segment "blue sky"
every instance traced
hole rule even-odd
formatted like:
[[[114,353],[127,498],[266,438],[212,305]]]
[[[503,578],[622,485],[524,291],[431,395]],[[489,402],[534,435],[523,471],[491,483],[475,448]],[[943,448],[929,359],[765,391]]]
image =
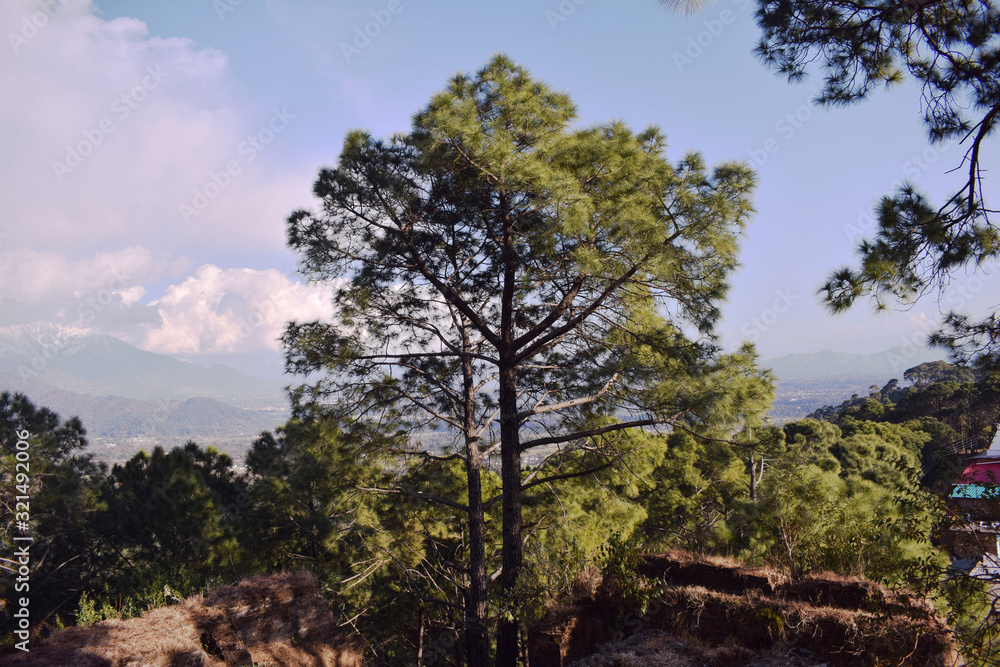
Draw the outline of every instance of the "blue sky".
[[[824,349],[868,353],[922,338],[940,316],[936,299],[926,299],[907,311],[876,316],[863,304],[845,316],[829,317],[814,294],[831,269],[852,261],[852,249],[871,223],[868,213],[877,196],[907,177],[932,194],[944,192],[954,179],[945,172],[960,163],[963,147],[929,148],[920,120],[919,89],[906,84],[849,109],[820,109],[811,105],[816,79],[792,86],[763,67],[750,52],[759,36],[750,1],[721,0],[693,17],[670,13],[651,0],[618,3],[590,0],[431,3],[426,0],[321,1],[317,0],[6,0],[0,10],[0,68],[3,170],[0,202],[0,327],[37,320],[91,327],[154,351],[203,362],[225,361],[258,373],[281,368],[277,336],[285,319],[329,317],[328,290],[303,284],[294,272],[295,258],[284,245],[284,218],[295,208],[314,206],[310,188],[319,166],[335,163],[345,132],[360,126],[379,136],[408,130],[410,118],[457,72],[473,72],[501,50],[576,101],[582,126],[620,117],[636,129],[655,123],[668,135],[672,160],[689,150],[701,151],[710,163],[744,159],[758,169],[757,216],[748,231],[721,330],[727,347],[750,338],[765,358]],[[997,303],[998,287],[989,276],[962,275],[944,302],[978,313]]]

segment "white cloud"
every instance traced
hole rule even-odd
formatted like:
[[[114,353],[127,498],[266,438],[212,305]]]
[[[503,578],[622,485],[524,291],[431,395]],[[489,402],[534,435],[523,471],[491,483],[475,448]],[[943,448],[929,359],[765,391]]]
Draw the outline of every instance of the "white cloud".
[[[298,283],[276,270],[231,269],[225,270],[211,264],[203,266],[181,283],[170,286],[163,297],[150,304],[158,310],[161,324],[147,331],[142,347],[152,352],[180,355],[214,354],[237,352],[274,351],[280,349],[279,338],[288,320],[329,319],[332,315],[330,286]]]
[[[0,327],[38,322],[52,322],[67,326],[83,326],[108,333],[112,333],[156,320],[156,312],[139,302],[148,290],[143,285],[181,272],[185,267],[186,261],[157,259],[145,247],[135,246],[118,251],[99,253],[84,259],[70,260],[61,252],[27,250],[0,252]]]
[[[79,248],[117,248],[138,243],[179,252],[196,245],[207,250],[281,247],[284,216],[309,198],[312,172],[280,173],[275,147],[251,163],[237,152],[242,142],[268,124],[272,110],[233,99],[234,87],[226,56],[216,49],[199,47],[191,39],[150,37],[144,22],[128,18],[106,20],[96,15],[92,0],[47,1],[54,10],[49,18],[32,0],[5,0],[0,5],[0,91],[0,138],[3,219],[4,249],[12,247],[69,250]],[[232,159],[241,160],[241,173],[193,224],[185,225],[177,208]]]
[[[910,328],[913,330],[918,330],[923,331],[928,329],[932,326],[937,326],[938,324],[931,321],[930,319],[924,311],[918,311],[917,313],[913,314],[908,317]]]
[[[127,304],[135,303],[146,291],[139,284],[157,279],[169,270],[170,264],[164,260],[154,260],[149,250],[141,246],[133,246],[119,251],[98,253],[89,258],[72,261],[62,252],[27,250],[0,252],[0,296],[31,304],[57,301],[69,296],[80,298],[105,290],[121,296]]]

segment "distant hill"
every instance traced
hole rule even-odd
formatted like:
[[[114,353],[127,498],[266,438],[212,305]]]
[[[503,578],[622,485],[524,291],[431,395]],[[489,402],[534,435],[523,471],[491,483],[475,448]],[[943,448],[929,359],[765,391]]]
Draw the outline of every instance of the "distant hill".
[[[873,384],[883,384],[893,378],[901,380],[905,370],[925,362],[946,359],[947,355],[940,351],[919,348],[914,355],[914,350],[895,347],[879,353],[867,355],[844,353],[827,350],[816,353],[793,354],[762,361],[760,366],[772,369],[779,380],[806,380],[829,379],[868,381]]]
[[[64,418],[79,417],[87,431],[87,437],[94,444],[101,459],[129,454],[138,447],[159,444],[169,447],[193,439],[202,444],[216,444],[232,454],[243,451],[262,430],[272,430],[288,418],[288,410],[284,407],[251,410],[228,405],[212,398],[198,397],[179,400],[160,399],[143,401],[115,396],[93,396],[76,392],[70,392],[38,382],[27,382],[4,372],[0,372],[0,391],[22,392],[37,405],[48,407]],[[122,451],[105,452],[100,445],[112,442],[128,445]]]
[[[51,409],[64,418],[80,417],[90,439],[124,440],[135,438],[167,439],[172,440],[191,438],[226,438],[242,436],[254,437],[264,429],[272,429],[284,420],[284,410],[245,410],[205,397],[171,400],[140,401],[119,396],[93,396],[42,385],[26,383],[6,373],[0,372],[0,390],[20,392],[37,404]]]
[[[262,430],[272,430],[289,418],[288,402],[281,383],[261,380],[224,365],[207,367],[144,351],[110,336],[43,324],[0,328],[0,391],[21,392],[36,404],[50,408],[63,418],[80,417],[98,458],[116,460],[153,445],[171,447],[192,439],[204,445],[213,444],[233,455],[236,461]]]
[[[878,353],[869,355],[843,353],[826,350],[816,353],[792,354],[759,362],[761,367],[772,369],[777,379],[777,386],[774,404],[769,415],[776,424],[803,418],[819,408],[829,405],[838,405],[855,394],[866,395],[872,385],[882,386],[894,377],[902,382],[904,371],[922,363],[947,358],[942,352],[925,348],[909,349],[897,347]]]
[[[67,391],[96,396],[117,396],[140,400],[168,399],[177,400],[198,397],[208,397],[242,407],[274,407],[285,403],[282,383],[257,379],[228,366],[217,365],[210,368],[142,350],[111,336],[53,325],[38,323],[0,328],[0,370],[33,384],[40,383]]]

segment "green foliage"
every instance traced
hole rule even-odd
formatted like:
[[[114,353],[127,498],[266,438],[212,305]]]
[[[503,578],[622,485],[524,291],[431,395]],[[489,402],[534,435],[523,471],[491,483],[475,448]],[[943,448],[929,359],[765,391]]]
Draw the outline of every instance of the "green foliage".
[[[208,578],[196,571],[193,566],[174,566],[169,569],[155,569],[147,566],[137,568],[120,576],[112,576],[81,595],[76,615],[78,625],[88,625],[101,620],[135,618],[153,609],[174,603],[181,599],[202,593],[208,588],[221,582],[216,579]]]
[[[907,74],[921,84],[924,121],[931,142],[969,141],[961,169],[965,180],[941,205],[934,205],[908,181],[875,204],[878,226],[873,239],[866,239],[858,245],[859,267],[836,269],[821,290],[832,311],[847,309],[860,297],[870,297],[878,310],[893,302],[909,303],[937,287],[945,287],[963,268],[978,267],[1000,256],[1000,236],[983,188],[980,153],[1000,117],[1000,51],[996,47],[1000,26],[1000,10],[994,2],[965,0],[955,2],[878,0],[861,4],[850,0],[760,0],[757,20],[763,34],[756,51],[765,63],[792,82],[804,79],[811,64],[818,63],[825,77],[817,102],[829,105],[850,105],[866,98],[878,87],[899,84]],[[1000,322],[995,311],[978,321],[953,311],[930,342],[950,349],[959,359],[979,359],[983,366],[1000,365]]]
[[[782,565],[796,576],[818,567],[824,544],[838,522],[838,500],[844,495],[844,482],[836,475],[813,466],[788,466],[771,474],[761,486],[758,503],[749,508],[748,527],[749,538],[745,550],[752,560],[765,560]]]
[[[102,510],[98,490],[103,469],[93,462],[85,450],[87,443],[83,426],[78,419],[63,420],[45,407],[36,407],[26,396],[4,392],[0,396],[0,498],[5,511],[5,523],[0,542],[5,554],[11,555],[19,545],[12,540],[16,534],[32,535],[29,581],[33,624],[47,622],[57,614],[68,615],[75,606],[74,592],[109,565],[113,558],[106,540],[94,528],[94,520]],[[16,571],[5,567],[0,572],[0,590],[14,594]],[[29,515],[29,531],[17,530],[17,511]],[[26,431],[28,447],[22,451],[17,445]],[[12,604],[2,610],[8,629]],[[27,504],[18,505],[18,495],[28,497]]]
[[[975,667],[994,667],[996,663],[996,647],[1000,637],[1000,624],[993,609],[994,601],[993,582],[987,579],[947,573],[937,595],[938,606],[947,613],[948,622],[954,627],[961,641],[961,651],[968,664]]]
[[[611,470],[629,458],[626,430],[683,421],[694,427],[736,420],[741,404],[766,396],[750,350],[717,356],[714,329],[738,256],[740,235],[751,215],[755,176],[744,164],[728,163],[710,169],[695,152],[668,162],[665,137],[657,127],[635,132],[619,121],[583,128],[572,127],[576,111],[569,97],[539,82],[505,56],[497,56],[475,75],[458,75],[414,117],[412,131],[382,141],[358,130],[347,135],[337,166],[321,170],[313,191],[323,201],[319,212],[295,211],[288,220],[288,239],[307,275],[321,280],[344,279],[334,296],[339,322],[290,323],[284,336],[289,370],[317,380],[294,391],[296,416],[320,405],[333,416],[380,430],[390,426],[410,433],[390,468],[399,473],[381,489],[450,508],[453,515],[423,532],[432,545],[435,577],[450,572],[474,632],[469,662],[486,664],[487,573],[500,566],[501,600],[518,600],[528,584],[519,581],[527,521],[544,525],[544,538],[588,552],[597,539],[561,537],[543,513],[527,518],[531,489]],[[415,472],[438,464],[459,465],[465,481],[441,495],[427,485],[436,478]],[[509,610],[500,621],[497,642],[501,664],[514,659],[519,614]],[[498,463],[504,483],[496,496],[485,495],[493,463]],[[443,448],[419,447],[419,431],[434,430],[446,443]],[[522,471],[521,458],[548,446],[536,471]],[[606,516],[642,520],[626,503]],[[623,477],[615,496],[633,497],[635,484]],[[501,500],[504,508],[498,527],[488,515]],[[464,545],[455,561],[446,559],[454,543]]]
[[[964,438],[990,438],[1000,410],[1000,382],[995,375],[983,374],[977,378],[971,369],[942,362],[932,362],[908,369],[905,374],[915,385],[907,388],[899,388],[896,380],[891,381],[879,391],[874,391],[866,397],[857,396],[836,407],[828,406],[815,411],[810,417],[836,422],[847,432],[856,432],[855,422],[865,423],[874,422],[901,424],[911,433],[923,433],[930,437],[929,443],[942,445]],[[874,432],[874,426],[865,426],[869,433]],[[916,448],[908,447],[913,453],[920,454]],[[928,454],[926,445],[923,454]]]
[[[847,417],[843,426],[808,419],[786,425],[784,432],[761,432],[758,447],[764,464],[753,500],[747,474],[747,446],[738,436],[730,442],[674,433],[662,465],[654,472],[655,488],[643,497],[648,516],[642,527],[645,540],[658,548],[682,547],[697,552],[733,554],[752,562],[765,562],[784,567],[797,576],[813,570],[830,570],[895,583],[914,580],[919,569],[931,560],[939,564],[941,554],[931,546],[930,537],[938,516],[934,500],[919,488],[920,453],[931,437],[923,431],[881,422],[865,422]]]
[[[724,549],[732,537],[728,519],[734,510],[744,501],[746,473],[744,463],[733,449],[725,443],[701,440],[685,432],[676,432],[667,439],[668,445],[664,459],[650,477],[656,485],[643,495],[648,515],[642,526],[643,539],[653,548],[667,548],[678,547],[698,552]]]
[[[179,565],[191,567],[207,575],[221,570],[236,576],[253,570],[253,557],[240,543],[240,525],[234,519],[248,505],[246,481],[234,472],[231,458],[210,447],[203,450],[194,442],[167,452],[157,446],[150,455],[142,451],[124,464],[113,466],[102,487],[102,498],[107,507],[103,528],[122,551],[145,567],[168,572]]]
[[[317,573],[336,570],[346,578],[351,558],[344,551],[357,544],[357,537],[366,527],[370,530],[374,521],[357,488],[367,486],[374,476],[377,457],[360,454],[366,446],[329,420],[291,420],[277,431],[277,436],[265,432],[254,442],[246,461],[250,475],[253,512],[251,541],[262,545],[260,556],[269,569],[293,568],[296,563],[311,562]]]
[[[150,456],[143,452],[111,470],[95,465],[85,452],[84,428],[76,418],[63,422],[46,408],[38,408],[21,395],[1,394],[0,399],[0,434],[3,444],[5,505],[13,507],[15,447],[18,431],[30,431],[28,495],[31,503],[32,564],[31,581],[32,621],[59,625],[63,617],[79,616],[85,623],[107,618],[130,618],[165,602],[165,585],[185,596],[198,591],[219,575],[237,577],[250,571],[253,565],[242,545],[240,513],[248,504],[243,481],[234,471],[231,458],[211,448],[203,449],[192,443],[167,453],[158,448]],[[1,587],[13,589],[11,577],[5,572]],[[13,531],[9,525],[3,538],[8,547]]]
[[[94,600],[85,592],[81,595],[76,616],[77,625],[86,626],[105,620],[119,619],[124,620],[137,617],[151,610],[166,604],[166,599],[163,591],[131,590],[123,596],[115,596],[106,585],[104,592],[96,594]]]
[[[909,369],[904,372],[904,379],[912,383],[915,387],[920,388],[929,384],[945,382],[954,382],[960,385],[976,381],[976,375],[970,368],[952,365],[943,361],[925,362]]]
[[[266,569],[280,571],[306,567],[318,577],[322,588],[332,593],[335,612],[363,635],[365,641],[388,659],[398,652],[407,656],[406,636],[395,632],[404,625],[416,625],[420,602],[412,587],[424,590],[423,582],[416,583],[415,565],[426,553],[432,540],[439,545],[451,533],[440,517],[427,510],[420,517],[409,500],[365,490],[397,476],[420,475],[420,470],[394,471],[384,468],[384,450],[402,446],[392,438],[371,431],[345,428],[335,420],[308,414],[256,439],[247,457],[251,504],[247,517],[247,540],[256,547],[257,557]],[[442,584],[441,580],[433,580],[429,588]]]
[[[106,618],[101,611],[98,610],[94,601],[89,598],[85,591],[80,598],[77,613],[77,625],[86,627],[102,620]]]
[[[232,580],[259,570],[247,539],[245,513],[250,505],[245,480],[235,472],[231,458],[210,447],[204,449],[191,442],[167,452],[157,446],[151,455],[141,452],[122,465],[115,465],[101,481],[100,494],[103,510],[94,517],[93,528],[114,555],[99,578],[84,582],[77,602],[78,623],[114,618],[132,619],[175,598],[188,597],[224,579]],[[98,563],[89,551],[90,567]]]
[[[762,485],[760,499],[748,520],[749,538],[743,555],[753,560],[761,559],[784,566],[796,575],[815,570],[826,570],[865,577],[891,584],[909,583],[931,558],[940,564],[941,555],[931,546],[930,537],[933,521],[928,499],[915,494],[907,503],[892,488],[855,476],[843,477],[811,465],[777,470]]]
[[[610,535],[606,544],[602,548],[598,562],[601,566],[603,580],[602,584],[608,599],[619,603],[623,608],[633,610],[640,616],[644,614],[657,589],[644,577],[638,571],[640,550],[638,542],[632,537],[628,537],[617,531]]]
[[[557,488],[549,485],[536,486],[525,498],[524,514],[531,536],[527,543],[526,568],[522,582],[525,620],[529,622],[540,617],[551,602],[571,592],[575,576],[598,565],[607,549],[608,535],[631,536],[647,515],[640,499],[650,488],[650,475],[662,462],[667,449],[665,437],[637,430],[619,437],[620,464],[590,475],[564,481]],[[542,475],[557,474],[560,462],[556,459],[539,469],[531,470],[529,474]]]

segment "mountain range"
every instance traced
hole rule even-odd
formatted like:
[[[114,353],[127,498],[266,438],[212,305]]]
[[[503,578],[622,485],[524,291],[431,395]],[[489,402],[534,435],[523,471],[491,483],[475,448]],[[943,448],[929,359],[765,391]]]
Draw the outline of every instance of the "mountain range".
[[[36,404],[50,408],[63,417],[79,416],[99,457],[116,459],[129,456],[139,447],[158,445],[169,447],[193,439],[202,444],[214,444],[234,455],[245,449],[262,430],[271,430],[288,419],[288,402],[281,382],[260,380],[225,365],[207,367],[142,350],[113,337],[44,323],[0,328],[0,390],[24,393]]]
[[[776,424],[803,418],[821,407],[839,404],[855,394],[866,395],[872,385],[882,386],[892,379],[898,379],[904,386],[903,372],[922,363],[947,358],[941,351],[912,346],[907,348],[897,347],[875,354],[852,354],[826,350],[816,353],[798,353],[761,361],[759,365],[772,370],[776,378],[775,400],[769,415]]]
[[[169,399],[174,400],[196,397],[208,397],[242,407],[254,405],[273,406],[275,402],[285,403],[282,383],[257,379],[228,366],[220,365],[209,367],[142,350],[112,336],[90,333],[85,330],[37,323],[0,328],[0,370],[30,382],[38,382],[67,391],[97,396],[118,396],[141,400]]]
[[[140,349],[112,336],[48,324],[34,324],[0,328],[0,391],[18,391],[65,417],[80,416],[92,441],[107,447],[124,443],[133,445],[116,452],[116,458],[139,446],[180,444],[189,439],[231,450],[243,450],[260,431],[273,429],[287,419],[289,411],[283,383],[255,378],[231,367],[219,364],[208,367]],[[901,379],[905,369],[945,356],[925,348],[896,348],[875,354],[863,355],[829,351],[805,354],[792,354],[760,362],[761,367],[772,369],[777,379],[776,401],[770,415],[777,422],[800,418],[820,407],[837,403],[893,378]]]
[[[779,381],[815,379],[859,380],[882,384],[893,378],[902,380],[904,371],[925,362],[946,359],[947,355],[939,351],[915,346],[909,348],[895,347],[885,351],[868,355],[844,353],[827,350],[816,353],[797,353],[763,361],[760,365],[772,369]]]

